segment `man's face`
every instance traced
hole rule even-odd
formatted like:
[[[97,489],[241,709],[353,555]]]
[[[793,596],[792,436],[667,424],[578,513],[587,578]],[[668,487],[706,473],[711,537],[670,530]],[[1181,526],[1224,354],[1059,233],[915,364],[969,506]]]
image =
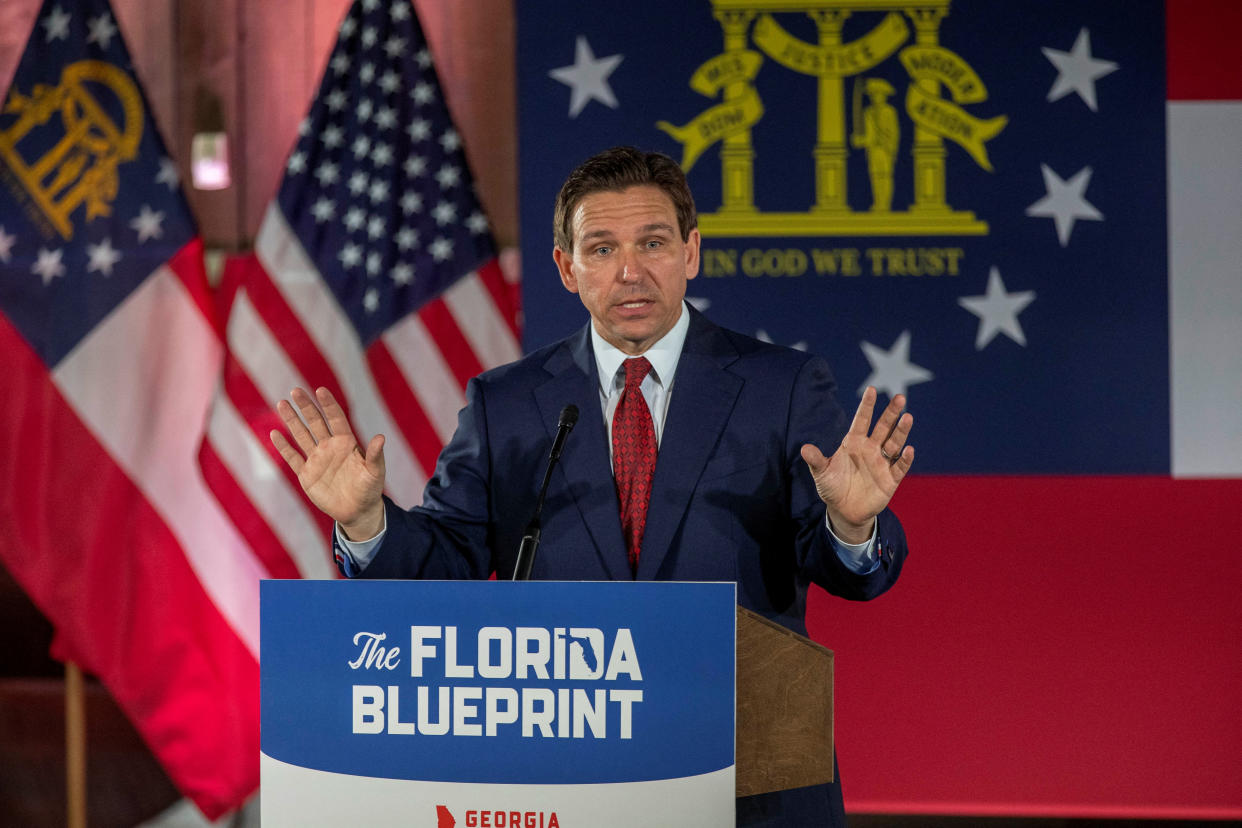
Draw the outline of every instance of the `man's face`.
[[[608,342],[628,354],[641,354],[668,332],[680,317],[687,279],[696,277],[699,263],[700,234],[696,228],[683,243],[672,200],[656,186],[635,186],[619,192],[608,191],[593,193],[581,199],[572,215],[573,254],[557,247],[553,253],[565,288],[578,295],[590,314],[596,331]]]

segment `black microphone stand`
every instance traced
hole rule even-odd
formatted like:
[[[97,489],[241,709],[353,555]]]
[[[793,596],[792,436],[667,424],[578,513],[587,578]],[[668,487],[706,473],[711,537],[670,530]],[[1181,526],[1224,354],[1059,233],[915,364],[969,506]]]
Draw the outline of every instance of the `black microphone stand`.
[[[578,408],[570,403],[562,409],[559,416],[558,427],[540,488],[534,513],[527,527],[520,545],[512,578],[515,582],[529,580],[541,533],[541,514],[551,475],[563,449],[565,439],[576,423],[579,415]]]

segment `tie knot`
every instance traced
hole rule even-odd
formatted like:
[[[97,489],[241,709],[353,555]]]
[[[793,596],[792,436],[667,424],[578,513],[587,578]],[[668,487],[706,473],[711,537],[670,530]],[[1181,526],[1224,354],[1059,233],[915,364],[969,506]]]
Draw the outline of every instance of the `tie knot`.
[[[643,380],[652,369],[650,362],[644,357],[638,357],[624,360],[625,374],[625,387],[637,389],[641,384]]]

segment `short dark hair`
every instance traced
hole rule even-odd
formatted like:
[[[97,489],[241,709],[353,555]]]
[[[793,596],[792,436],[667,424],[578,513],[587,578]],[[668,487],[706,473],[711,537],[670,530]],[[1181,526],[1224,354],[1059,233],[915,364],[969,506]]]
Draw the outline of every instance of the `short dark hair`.
[[[584,197],[597,192],[618,192],[633,186],[656,186],[668,196],[674,205],[682,240],[687,241],[691,230],[697,227],[697,215],[694,200],[683,172],[672,158],[659,152],[643,152],[633,147],[613,147],[599,153],[583,162],[569,175],[557,196],[554,211],[554,244],[567,252],[573,252],[572,214]]]

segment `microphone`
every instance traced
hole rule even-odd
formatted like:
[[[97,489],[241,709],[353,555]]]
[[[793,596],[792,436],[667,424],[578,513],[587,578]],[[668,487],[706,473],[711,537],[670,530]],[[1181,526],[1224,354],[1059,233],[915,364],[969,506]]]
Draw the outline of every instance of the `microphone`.
[[[540,519],[546,493],[552,472],[562,452],[567,436],[577,422],[579,414],[577,406],[568,403],[560,412],[557,433],[554,440],[538,495],[536,506],[519,548],[512,580],[517,581],[529,580],[534,558],[540,539],[541,530]]]

